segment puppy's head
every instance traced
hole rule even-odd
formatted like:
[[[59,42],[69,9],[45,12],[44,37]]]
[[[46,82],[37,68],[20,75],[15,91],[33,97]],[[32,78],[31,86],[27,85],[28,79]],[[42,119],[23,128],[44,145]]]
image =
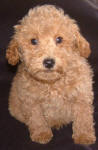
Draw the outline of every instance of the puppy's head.
[[[37,80],[44,82],[54,82],[59,79],[63,76],[66,69],[64,68],[68,68],[68,64],[71,62],[71,58],[76,56],[77,54],[78,56],[87,58],[90,54],[90,49],[89,44],[84,37],[80,34],[79,29],[74,20],[70,19],[69,15],[64,15],[64,13],[62,9],[56,9],[54,6],[50,5],[43,5],[30,10],[27,16],[26,16],[20,21],[20,25],[16,25],[15,28],[15,33],[10,43],[9,44],[6,54],[7,59],[10,64],[15,65],[19,62],[19,59],[23,64],[24,62],[25,69]]]

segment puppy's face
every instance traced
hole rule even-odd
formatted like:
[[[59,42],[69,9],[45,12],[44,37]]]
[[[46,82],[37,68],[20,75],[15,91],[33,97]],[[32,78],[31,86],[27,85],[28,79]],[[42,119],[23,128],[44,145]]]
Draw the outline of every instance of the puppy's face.
[[[16,31],[15,40],[17,41],[18,45],[18,51],[20,60],[24,63],[25,67],[25,68],[32,76],[34,78],[39,81],[46,82],[54,82],[58,80],[63,76],[65,75],[68,68],[72,63],[72,59],[78,54],[80,55],[79,53],[78,46],[80,41],[77,41],[77,38],[82,38],[78,33],[78,28],[74,21],[67,16],[67,14],[65,17],[62,10],[57,10],[55,7],[51,6],[42,6],[31,11],[30,9],[28,16],[24,17],[22,21],[21,20],[21,25],[16,26]],[[81,40],[84,40],[84,45],[87,44],[84,39]],[[85,51],[85,55],[86,57],[86,53]]]

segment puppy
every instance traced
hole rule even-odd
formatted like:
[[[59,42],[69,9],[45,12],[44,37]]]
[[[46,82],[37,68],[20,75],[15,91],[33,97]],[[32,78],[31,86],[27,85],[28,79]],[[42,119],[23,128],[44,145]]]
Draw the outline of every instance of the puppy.
[[[89,44],[84,37],[80,34],[78,26],[74,20],[64,13],[62,9],[56,9],[56,7],[51,5],[42,5],[29,10],[29,13],[21,20],[19,24],[15,26],[15,33],[12,38],[8,46],[6,53],[6,57],[8,60],[8,64],[15,65],[20,62],[16,75],[13,80],[11,89],[9,97],[9,108],[10,114],[18,120],[26,124],[28,127],[32,141],[37,142],[43,144],[47,143],[51,140],[53,136],[51,128],[56,128],[58,129],[64,125],[66,125],[71,122],[72,122],[73,135],[71,136],[76,144],[92,144],[96,141],[93,119],[93,98],[92,79],[93,75],[92,70],[86,59],[90,54],[91,50]]]

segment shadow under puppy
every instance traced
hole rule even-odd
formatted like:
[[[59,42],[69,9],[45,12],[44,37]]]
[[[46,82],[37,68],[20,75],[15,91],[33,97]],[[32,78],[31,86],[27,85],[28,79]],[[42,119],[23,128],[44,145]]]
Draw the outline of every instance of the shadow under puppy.
[[[92,78],[93,74],[91,69],[86,59],[90,54],[90,47],[88,42],[83,38],[75,21],[65,14],[62,9],[56,9],[55,6],[49,5],[42,5],[29,10],[29,12],[20,22],[20,24],[15,26],[15,33],[10,43],[6,52],[6,56],[9,64],[16,65],[20,59],[20,64],[16,75],[13,80],[11,89],[9,97],[9,110],[12,116],[13,116],[18,120],[26,124],[28,127],[32,141],[38,142],[44,144],[50,141],[53,135],[51,128],[55,127],[58,129],[62,126],[72,122],[73,133],[72,137],[75,143],[80,144],[92,144],[96,141],[93,119],[93,99]]]

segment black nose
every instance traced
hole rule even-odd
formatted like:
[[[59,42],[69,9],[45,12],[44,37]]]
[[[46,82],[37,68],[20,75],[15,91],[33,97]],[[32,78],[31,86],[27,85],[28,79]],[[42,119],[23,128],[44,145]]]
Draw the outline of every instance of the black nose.
[[[55,63],[55,60],[50,58],[46,58],[48,59],[44,59],[43,64],[45,67],[46,68],[50,69],[54,67]]]

